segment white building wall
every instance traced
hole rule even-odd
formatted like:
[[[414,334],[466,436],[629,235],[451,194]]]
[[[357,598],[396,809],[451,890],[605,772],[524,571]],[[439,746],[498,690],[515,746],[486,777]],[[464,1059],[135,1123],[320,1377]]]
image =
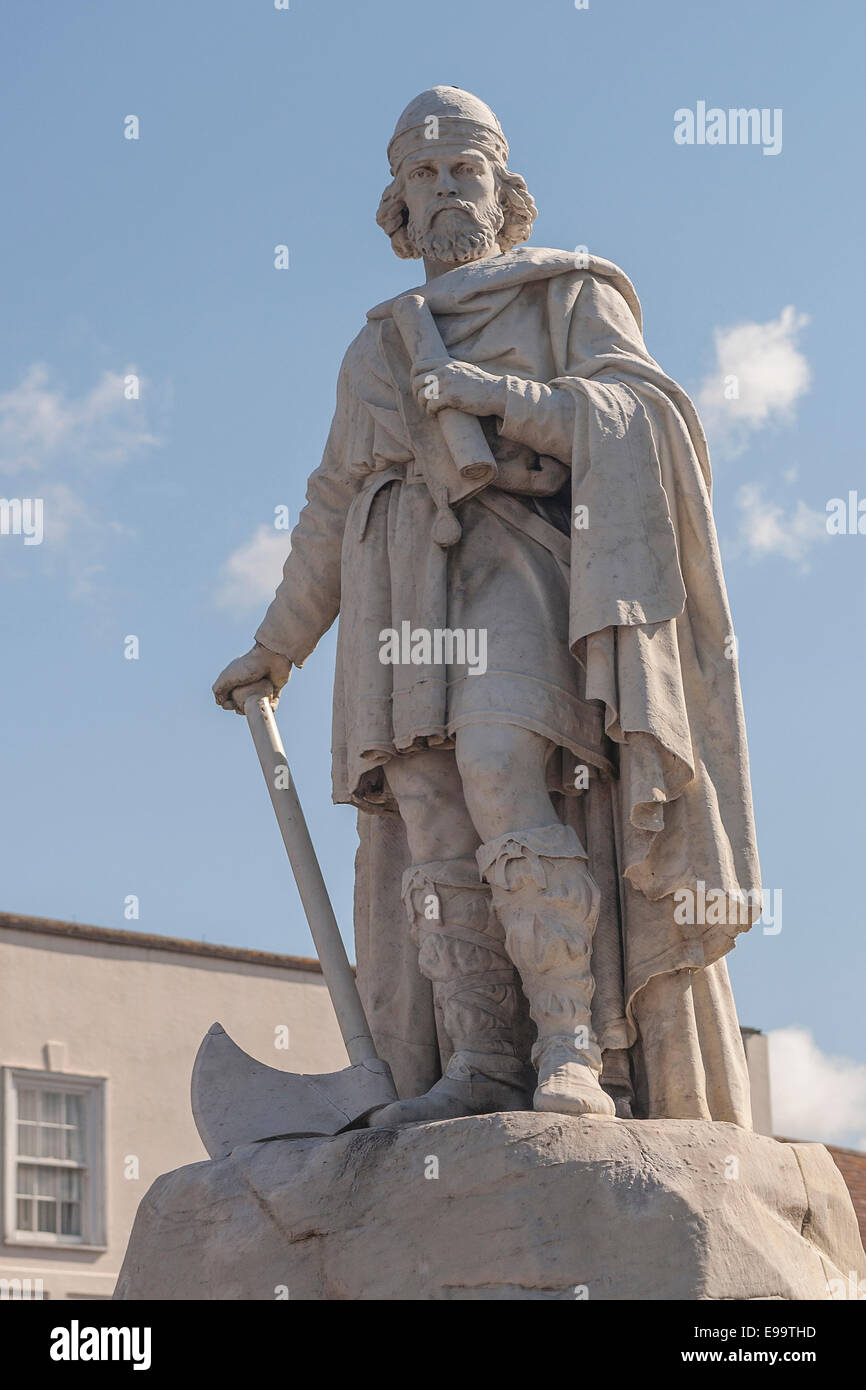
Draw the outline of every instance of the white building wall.
[[[753,1126],[757,1133],[772,1136],[774,1132],[772,1116],[770,1084],[768,1038],[762,1031],[751,1028],[741,1028],[748,1067],[750,1082]]]
[[[293,1071],[330,1071],[349,1065],[321,973],[200,954],[190,954],[137,943],[133,933],[105,934],[131,938],[121,944],[0,925],[0,1067],[11,1068],[105,1079],[105,1174],[107,1229],[105,1250],[10,1243],[5,1223],[0,1244],[0,1279],[42,1279],[45,1298],[106,1297],[112,1293],[138,1203],[153,1180],[163,1172],[207,1158],[192,1119],[189,1100],[190,1072],[198,1045],[212,1022],[219,1021],[246,1052],[270,1065]],[[7,1145],[1,1180],[6,1193],[14,1148]],[[288,1050],[278,1050],[274,1043],[281,1025],[289,1027]],[[138,1178],[128,1176],[132,1157],[138,1160]]]

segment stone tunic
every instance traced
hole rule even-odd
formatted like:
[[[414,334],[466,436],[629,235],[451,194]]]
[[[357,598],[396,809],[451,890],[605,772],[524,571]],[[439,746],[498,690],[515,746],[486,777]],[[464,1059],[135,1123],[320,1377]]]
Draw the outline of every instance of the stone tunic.
[[[378,488],[367,513],[363,541],[352,536],[350,565],[355,582],[343,594],[338,645],[333,728],[334,799],[374,807],[388,800],[375,769],[392,757],[425,746],[453,746],[455,730],[475,722],[514,723],[547,737],[557,751],[551,761],[551,786],[573,785],[576,762],[609,767],[600,703],[589,704],[584,697],[585,676],[568,647],[569,568],[551,550],[473,497],[458,508],[463,535],[458,545],[445,550],[429,540],[436,511],[425,486],[393,480]],[[467,661],[439,662],[383,664],[381,634],[391,629],[402,642],[401,656],[407,655],[408,634],[449,631],[470,638]],[[364,492],[348,514],[348,529],[367,501]],[[530,502],[512,500],[515,513],[529,510]]]

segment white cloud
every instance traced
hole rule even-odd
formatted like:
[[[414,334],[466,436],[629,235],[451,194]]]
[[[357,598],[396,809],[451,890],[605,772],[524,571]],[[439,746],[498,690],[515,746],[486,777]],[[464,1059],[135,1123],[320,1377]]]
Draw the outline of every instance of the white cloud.
[[[282,568],[290,549],[290,540],[288,531],[277,529],[272,525],[262,524],[257,528],[252,537],[233,552],[224,565],[222,581],[216,597],[218,605],[225,609],[242,612],[271,600],[282,575]]]
[[[14,567],[39,563],[42,574],[63,575],[69,595],[79,597],[90,593],[103,570],[108,549],[116,537],[129,533],[129,528],[105,516],[100,503],[101,479],[94,481],[94,466],[116,466],[130,460],[143,449],[161,443],[148,429],[143,401],[125,399],[125,377],[138,375],[140,391],[147,384],[132,365],[120,372],[102,370],[94,386],[77,396],[69,394],[43,363],[32,364],[17,385],[0,393],[0,494],[43,500],[44,534],[41,545],[26,548],[13,542],[2,547],[2,562]]]
[[[777,319],[763,323],[747,322],[714,331],[716,366],[699,387],[697,401],[710,439],[735,449],[742,448],[749,433],[771,424],[791,422],[796,402],[810,387],[811,373],[807,359],[797,346],[798,335],[809,322],[808,316],[788,305]]]
[[[141,449],[159,442],[144,425],[142,402],[124,398],[124,376],[137,373],[132,366],[122,373],[103,371],[95,386],[78,398],[70,398],[62,387],[52,381],[48,367],[38,363],[31,366],[17,386],[0,394],[0,472],[13,475],[26,470],[68,469],[74,463],[94,462],[111,463],[124,462]]]
[[[810,1030],[799,1027],[789,1027],[771,1031],[768,1036],[772,1115],[774,1132],[787,1138],[806,1139],[866,1150],[866,1065],[844,1057],[827,1055],[820,1050]]]
[[[51,482],[39,489],[44,505],[44,541],[42,550],[47,573],[65,573],[69,586],[67,591],[72,598],[86,597],[95,590],[98,577],[105,572],[107,551],[111,541],[134,534],[130,528],[117,521],[105,519],[77,493],[61,482]]]
[[[766,498],[763,484],[749,483],[741,487],[735,497],[735,503],[740,513],[738,540],[750,560],[756,560],[772,555],[781,556],[805,570],[810,552],[814,546],[828,539],[826,512],[811,508],[801,499],[786,511],[783,506]]]

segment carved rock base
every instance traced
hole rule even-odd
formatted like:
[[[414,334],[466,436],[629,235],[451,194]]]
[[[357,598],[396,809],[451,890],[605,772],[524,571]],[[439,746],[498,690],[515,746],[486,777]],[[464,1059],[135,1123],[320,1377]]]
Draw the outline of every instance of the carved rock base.
[[[520,1112],[350,1133],[327,1139],[277,1140],[243,1147],[226,1159],[188,1166],[158,1178],[140,1204],[115,1296],[122,1299],[313,1300],[566,1300],[823,1299],[834,1296],[828,1281],[866,1275],[866,1263],[849,1194],[828,1150],[817,1144],[783,1144],[729,1124],[689,1121],[633,1121]]]

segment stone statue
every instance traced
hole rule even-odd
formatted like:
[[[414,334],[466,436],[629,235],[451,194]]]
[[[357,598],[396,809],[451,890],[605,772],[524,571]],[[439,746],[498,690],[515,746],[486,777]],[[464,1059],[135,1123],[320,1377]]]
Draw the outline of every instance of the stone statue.
[[[267,775],[280,746],[269,704],[340,614],[333,724],[333,797],[359,809],[354,904],[358,992],[343,959],[340,977],[358,1012],[343,1036],[357,1053],[360,992],[381,1075],[387,1062],[397,1087],[352,1093],[365,1059],[330,1077],[306,1077],[261,1065],[213,1024],[193,1068],[193,1112],[211,1158],[160,1176],[141,1201],[115,1295],[118,1299],[469,1300],[761,1300],[834,1298],[866,1273],[855,1213],[839,1169],[823,1147],[751,1134],[748,1074],[724,957],[761,909],[736,650],[712,517],[707,444],[691,401],[646,352],[639,301],[626,275],[594,254],[526,247],[536,210],[493,111],[467,91],[436,86],[409,103],[388,146],[392,177],[377,215],[398,256],[424,260],[426,283],[372,309],[340,368],[335,416],[322,462],[312,475],[280,586],[248,653],[229,665],[213,687],[219,705],[245,710]],[[321,1101],[325,1082],[336,1085],[325,1124],[300,1122],[285,1096]]]
[[[312,474],[281,582],[249,653],[228,665],[213,687],[218,704],[233,709],[232,690],[268,678],[277,694],[340,613],[333,730],[333,799],[359,807],[356,920],[359,983],[380,1053],[391,1064],[402,1099],[373,1117],[374,1124],[399,1124],[516,1110],[751,1123],[746,1065],[724,956],[760,913],[759,875],[734,640],[712,515],[710,466],[705,438],[691,400],[646,352],[636,292],[622,270],[593,254],[526,247],[537,210],[523,178],[509,170],[506,138],[491,108],[466,91],[442,85],[423,92],[403,111],[388,149],[392,177],[377,216],[398,257],[424,260],[426,284],[372,310],[341,364],[334,419],[322,462]],[[454,438],[470,441],[462,461]]]

